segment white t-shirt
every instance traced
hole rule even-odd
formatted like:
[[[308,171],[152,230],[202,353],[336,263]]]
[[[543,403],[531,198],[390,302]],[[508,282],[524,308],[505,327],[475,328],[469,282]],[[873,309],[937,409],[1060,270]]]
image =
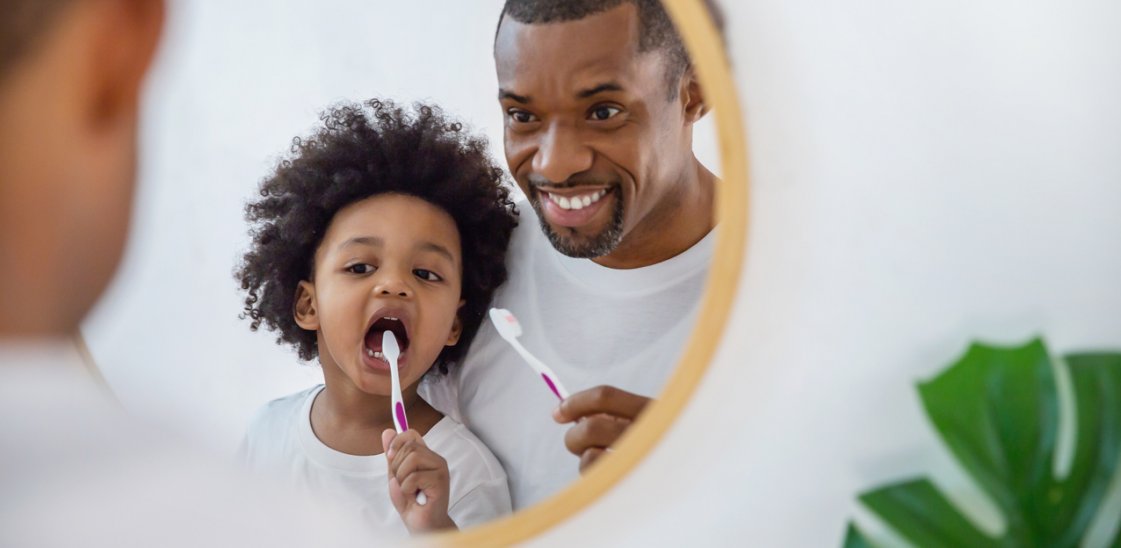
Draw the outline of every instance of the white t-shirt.
[[[326,446],[312,431],[310,416],[313,401],[324,387],[318,386],[268,403],[251,422],[241,450],[244,459],[251,469],[268,474],[308,491],[340,501],[362,520],[378,531],[382,539],[408,537],[408,531],[389,498],[387,461],[384,455],[359,456],[343,453]],[[491,520],[511,512],[511,502],[505,473],[491,452],[466,427],[445,416],[423,436],[426,444],[447,461],[450,475],[449,515],[461,529]]]
[[[339,513],[330,502],[299,495],[292,490],[256,482],[216,455],[207,455],[165,432],[135,421],[83,370],[77,352],[69,341],[51,341],[44,344],[0,340],[0,546],[70,547],[81,546],[131,547],[262,546],[370,546],[370,531]]]
[[[622,270],[603,267],[590,260],[570,258],[556,251],[545,237],[529,204],[518,204],[522,215],[511,242],[507,260],[509,280],[496,294],[492,305],[512,310],[524,330],[519,340],[528,350],[551,367],[568,390],[574,392],[600,385],[610,385],[648,397],[656,397],[675,365],[694,322],[713,249],[714,231],[683,253],[664,262],[637,269]],[[514,508],[524,508],[560,490],[578,477],[578,459],[566,450],[563,437],[569,426],[556,424],[550,414],[559,402],[544,383],[488,322],[484,322],[464,361],[440,381],[421,384],[422,395],[437,409],[460,420],[491,448],[507,472]]]

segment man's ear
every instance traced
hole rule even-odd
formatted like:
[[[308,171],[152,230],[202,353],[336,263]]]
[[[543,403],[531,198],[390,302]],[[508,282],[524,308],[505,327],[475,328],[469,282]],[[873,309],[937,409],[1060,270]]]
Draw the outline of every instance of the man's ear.
[[[701,84],[693,67],[689,67],[682,76],[679,97],[684,113],[685,121],[690,124],[694,124],[706,115],[709,110]]]
[[[462,323],[461,316],[466,300],[460,300],[456,315],[445,346],[453,346],[457,344],[462,334],[463,325]]]
[[[320,324],[317,312],[317,304],[314,285],[310,282],[306,281],[300,281],[296,291],[296,298],[294,306],[294,317],[297,324],[303,329],[310,331],[319,331]]]

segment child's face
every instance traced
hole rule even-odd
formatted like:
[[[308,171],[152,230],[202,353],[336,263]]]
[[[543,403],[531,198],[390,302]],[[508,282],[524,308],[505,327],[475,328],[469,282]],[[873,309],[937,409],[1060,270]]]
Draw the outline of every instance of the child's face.
[[[462,263],[459,233],[453,219],[443,210],[419,198],[396,194],[381,194],[349,205],[336,213],[315,255],[314,282],[302,282],[297,296],[296,318],[301,328],[318,330],[320,360],[329,381],[341,373],[362,392],[379,395],[390,394],[389,366],[380,352],[383,332],[393,330],[401,347],[399,366],[402,388],[414,385],[432,365],[444,346],[457,343],[461,329],[457,314],[460,305]]]

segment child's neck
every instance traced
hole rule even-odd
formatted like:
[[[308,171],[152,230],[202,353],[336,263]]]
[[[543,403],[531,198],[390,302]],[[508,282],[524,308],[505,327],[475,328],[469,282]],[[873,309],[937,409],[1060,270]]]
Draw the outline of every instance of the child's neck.
[[[394,428],[391,410],[391,398],[387,396],[372,395],[361,391],[346,379],[334,379],[328,376],[325,387],[318,395],[312,405],[310,420],[314,433],[321,442],[335,450],[352,455],[375,455],[383,453],[381,434],[384,430]],[[410,427],[423,435],[444,417],[417,394],[417,386],[415,384],[403,390],[402,397]]]

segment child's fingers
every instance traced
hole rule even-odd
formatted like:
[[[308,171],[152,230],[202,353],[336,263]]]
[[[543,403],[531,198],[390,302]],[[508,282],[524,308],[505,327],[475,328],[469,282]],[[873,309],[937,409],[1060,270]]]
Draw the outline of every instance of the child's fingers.
[[[395,436],[390,442],[388,448],[385,449],[387,459],[393,459],[398,451],[405,445],[411,442],[416,442],[423,446],[424,445],[422,437],[414,430],[409,430],[400,434],[395,434]],[[383,440],[385,440],[386,435],[383,431]]]
[[[584,418],[569,429],[565,435],[565,446],[573,455],[582,456],[585,450],[595,447],[604,448],[611,446],[625,431],[630,426],[631,421],[606,415],[597,415]]]
[[[393,473],[401,482],[409,475],[418,471],[435,470],[447,470],[447,465],[445,460],[437,454],[426,448],[422,448],[414,446],[410,446],[413,450],[406,455],[404,452],[398,454],[400,459]]]
[[[417,453],[432,452],[428,448],[419,443],[412,441],[408,441],[393,449],[393,457],[389,461],[389,469],[391,474],[400,476],[398,472],[401,465],[411,456]]]
[[[428,498],[430,504],[434,501],[444,499],[448,490],[449,480],[447,474],[440,470],[425,470],[409,474],[404,480],[400,482],[400,488],[403,493],[411,493],[424,492]]]
[[[388,483],[388,488],[391,501],[398,513],[403,512],[407,506],[407,502],[402,489],[400,483],[396,477],[390,476]]]
[[[389,457],[389,452],[392,442],[397,435],[394,429],[386,429],[381,433],[381,438],[383,449],[387,456],[387,460]]]

